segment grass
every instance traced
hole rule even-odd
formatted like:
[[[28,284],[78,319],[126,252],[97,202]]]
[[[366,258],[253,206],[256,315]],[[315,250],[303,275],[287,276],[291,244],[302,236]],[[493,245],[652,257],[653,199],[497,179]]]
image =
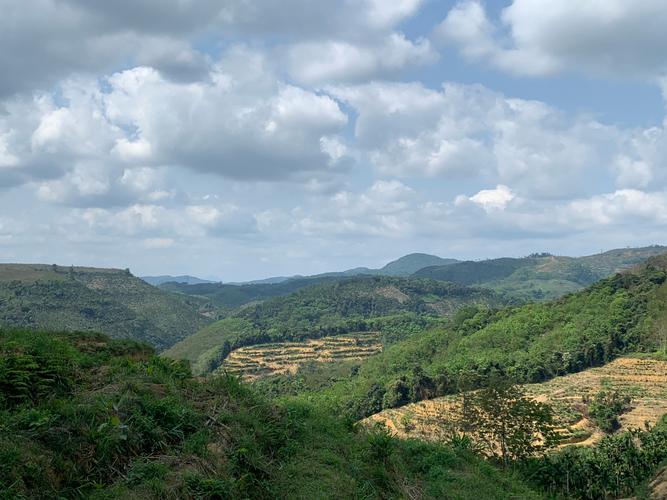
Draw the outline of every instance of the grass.
[[[358,428],[347,420],[300,402],[279,405],[262,398],[234,377],[224,376],[208,380],[192,379],[187,363],[157,357],[147,345],[86,333],[52,333],[0,329],[0,498],[127,498],[132,499],[157,498],[461,498],[540,498],[517,478],[490,465],[464,450],[423,443],[397,440],[381,430]]]

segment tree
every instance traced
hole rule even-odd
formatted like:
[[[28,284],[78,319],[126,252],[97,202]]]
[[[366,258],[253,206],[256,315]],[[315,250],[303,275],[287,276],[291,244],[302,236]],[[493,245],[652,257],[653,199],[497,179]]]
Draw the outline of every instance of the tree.
[[[612,433],[620,428],[620,423],[618,417],[629,409],[632,401],[631,397],[623,394],[618,391],[602,391],[595,395],[594,399],[588,407],[589,415],[604,433]]]
[[[486,388],[472,392],[466,391],[462,393],[461,432],[469,437],[489,455],[500,459],[505,466],[510,460],[521,460],[529,457],[544,449],[553,445],[555,436],[553,411],[550,406],[527,397],[519,386],[502,379],[492,380]]]

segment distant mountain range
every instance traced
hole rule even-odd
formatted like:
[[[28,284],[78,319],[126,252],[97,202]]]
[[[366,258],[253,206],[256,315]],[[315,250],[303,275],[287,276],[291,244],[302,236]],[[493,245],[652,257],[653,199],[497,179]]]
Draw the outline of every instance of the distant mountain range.
[[[161,275],[157,276],[142,276],[139,278],[154,286],[158,286],[165,283],[169,282],[182,283],[190,285],[194,284],[211,283],[216,283],[216,281],[208,280],[188,275],[170,276],[172,275]]]
[[[413,276],[453,282],[469,286],[480,286],[519,298],[538,300],[555,298],[582,288],[619,271],[626,269],[647,259],[667,252],[667,247],[656,245],[646,247],[618,249],[578,258],[545,254],[535,254],[521,258],[502,258],[479,261],[465,261],[443,266],[429,266],[416,271]]]
[[[469,286],[473,285],[491,289],[507,296],[524,300],[547,300],[578,290],[592,283],[653,256],[667,252],[667,247],[656,246],[620,249],[578,258],[559,256],[543,253],[520,258],[503,258],[478,261],[461,261],[418,253],[410,254],[391,262],[379,269],[361,267],[339,272],[324,273],[311,276],[297,276],[286,278],[278,278],[242,283],[204,283],[192,285],[171,282],[160,285],[163,290],[192,296],[202,300],[207,300],[211,306],[225,310],[235,308],[274,297],[286,295],[309,286],[362,275],[426,278]]]
[[[344,277],[362,275],[393,276],[409,276],[420,269],[429,266],[445,266],[459,261],[455,259],[448,259],[422,253],[412,253],[390,262],[381,268],[377,269],[363,267],[359,267],[343,271],[322,273],[308,276],[301,275],[285,276],[278,276],[261,279],[239,282],[227,282],[226,285],[235,285],[239,286],[250,285],[275,284],[282,283],[292,280],[298,280],[328,277]],[[176,283],[190,285],[212,283],[223,283],[219,281],[213,281],[187,275],[177,276],[162,275],[158,276],[144,276],[140,278],[152,285],[157,286],[167,283]]]
[[[412,253],[390,262],[381,268],[377,269],[362,267],[355,268],[340,272],[332,272],[319,274],[311,277],[334,276],[348,276],[365,275],[388,276],[402,277],[411,275],[422,268],[432,266],[445,266],[460,262],[456,259],[443,258],[433,255],[421,253]]]

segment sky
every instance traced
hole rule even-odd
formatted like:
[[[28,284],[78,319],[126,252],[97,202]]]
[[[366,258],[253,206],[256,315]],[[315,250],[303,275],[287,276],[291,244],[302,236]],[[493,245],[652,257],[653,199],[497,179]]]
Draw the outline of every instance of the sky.
[[[466,260],[543,252],[577,256],[613,248],[667,243],[667,10],[663,0],[514,0],[503,1],[379,0],[0,0],[0,235],[0,262],[33,262],[130,268],[135,275],[188,274],[228,281],[378,266],[409,252],[423,252]]]

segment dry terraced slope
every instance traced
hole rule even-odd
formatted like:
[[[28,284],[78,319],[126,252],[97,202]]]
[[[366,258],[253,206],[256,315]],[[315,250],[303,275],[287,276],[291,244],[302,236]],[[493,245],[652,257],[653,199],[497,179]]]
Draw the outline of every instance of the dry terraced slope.
[[[302,364],[313,362],[331,362],[355,359],[362,359],[382,351],[379,332],[368,332],[356,334],[326,337],[298,342],[290,342],[254,345],[237,349],[231,352],[217,371],[225,371],[240,375],[246,380],[254,380],[261,377],[282,374],[294,374]]]
[[[667,361],[632,357],[622,357],[604,366],[556,378],[540,384],[528,384],[524,386],[526,393],[538,400],[552,404],[561,426],[559,430],[563,444],[593,445],[600,440],[604,434],[586,417],[586,398],[590,398],[603,389],[618,390],[633,397],[631,409],[620,417],[621,430],[644,427],[645,423],[654,424],[667,412]],[[441,441],[449,435],[457,406],[455,397],[448,396],[411,404],[398,408],[385,410],[364,420],[365,423],[381,422],[397,436],[405,438],[415,438],[431,441]]]

